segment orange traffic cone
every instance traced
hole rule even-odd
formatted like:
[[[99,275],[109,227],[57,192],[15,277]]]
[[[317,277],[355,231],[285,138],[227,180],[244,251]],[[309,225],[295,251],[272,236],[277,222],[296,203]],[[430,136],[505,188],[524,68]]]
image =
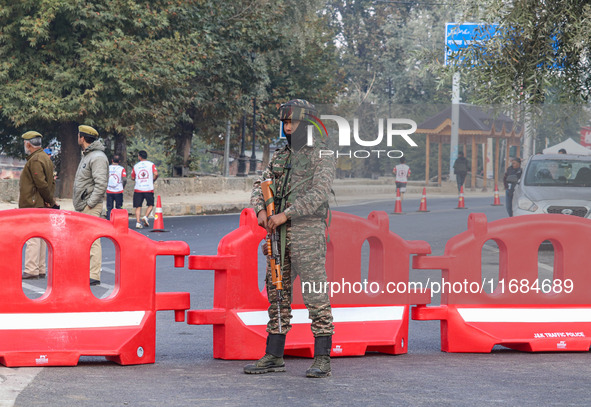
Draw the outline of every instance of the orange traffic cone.
[[[422,196],[420,203],[420,206],[418,210],[418,212],[429,212],[427,209],[426,193],[426,189],[424,186]]]
[[[395,208],[393,213],[396,214],[403,214],[401,204],[401,200],[400,189],[398,188],[396,188],[396,195]]]
[[[463,186],[461,186],[460,191],[459,199],[457,208],[455,209],[467,209],[464,205],[464,191]]]
[[[150,231],[152,232],[169,232],[166,230],[164,230],[163,216],[162,213],[161,198],[159,195],[157,198],[157,202],[155,210],[154,221],[154,225],[153,230]]]
[[[492,206],[502,206],[499,195],[498,185],[495,182],[494,195],[494,199],[493,204],[490,205]]]

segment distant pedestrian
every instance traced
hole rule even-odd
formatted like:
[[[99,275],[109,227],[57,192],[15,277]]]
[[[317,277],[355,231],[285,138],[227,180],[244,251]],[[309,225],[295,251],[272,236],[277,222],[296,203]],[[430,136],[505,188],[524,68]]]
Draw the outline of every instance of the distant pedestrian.
[[[404,194],[406,190],[407,183],[411,173],[410,167],[405,163],[406,161],[405,157],[400,157],[400,163],[394,167],[393,172],[395,174],[395,178],[396,188],[400,191],[401,195],[401,199],[403,199]]]
[[[107,190],[107,212],[106,216],[107,220],[110,220],[110,215],[115,203],[115,208],[120,209],[122,208],[123,202],[124,189],[127,180],[125,168],[120,165],[120,156],[116,154],[113,158],[109,167],[109,180]]]
[[[150,226],[148,217],[151,213],[154,203],[154,181],[156,181],[158,177],[158,173],[155,164],[147,160],[148,155],[146,151],[142,150],[138,154],[139,161],[133,168],[131,177],[135,182],[133,201],[133,207],[135,208],[136,222],[136,228],[139,229]],[[145,216],[140,219],[141,215],[141,209],[144,199],[146,202],[147,208]]]
[[[55,186],[54,173],[54,166],[50,158],[42,148],[42,135],[35,131],[28,131],[22,135],[27,161],[20,175],[19,188],[19,208],[59,208],[56,204],[54,197]],[[27,241],[25,252],[25,270],[22,275],[22,279],[37,279],[46,277],[46,256],[47,246],[44,239],[38,238],[32,238]]]
[[[467,160],[464,155],[464,153],[460,151],[458,154],[458,158],[455,161],[453,167],[457,182],[458,194],[461,190],[461,188],[464,184],[465,180],[468,170],[469,164]]]
[[[515,188],[517,183],[521,177],[522,173],[521,164],[521,159],[517,157],[512,160],[511,165],[505,172],[503,180],[506,193],[506,209],[510,218],[513,216],[512,201]]]
[[[79,164],[75,177],[73,191],[73,204],[75,210],[93,216],[100,217],[103,209],[103,202],[108,184],[109,172],[109,162],[104,152],[105,148],[98,136],[98,131],[88,125],[80,125],[78,135],[78,143],[82,150],[82,158]],[[90,286],[99,285],[101,276],[102,248],[99,238],[93,242],[90,252]]]

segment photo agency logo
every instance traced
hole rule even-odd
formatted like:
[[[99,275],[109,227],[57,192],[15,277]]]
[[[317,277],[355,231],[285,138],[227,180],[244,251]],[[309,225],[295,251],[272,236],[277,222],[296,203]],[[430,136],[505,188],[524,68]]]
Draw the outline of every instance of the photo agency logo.
[[[417,143],[410,137],[417,130],[417,125],[414,120],[402,118],[383,118],[377,119],[377,135],[372,138],[369,131],[360,130],[360,118],[352,118],[352,124],[343,116],[331,114],[323,114],[318,117],[308,112],[302,121],[307,122],[307,136],[306,145],[314,146],[315,128],[321,137],[328,138],[327,123],[336,124],[336,132],[338,143],[338,148],[332,149],[319,149],[319,157],[328,156],[366,159],[371,157],[396,159],[405,155],[402,150],[393,148],[395,140],[402,140],[410,147],[418,147]],[[364,138],[359,134],[364,132]]]
[[[404,154],[402,150],[392,149],[394,137],[400,137],[411,147],[418,147],[410,135],[416,131],[418,125],[413,120],[396,118],[378,119],[378,133],[376,138],[372,140],[365,140],[360,137],[359,121],[358,117],[353,119],[353,128],[352,132],[349,121],[343,117],[335,115],[321,115],[319,120],[332,120],[337,124],[338,130],[338,140],[339,150],[320,150],[320,156],[330,156],[366,159],[372,156],[379,158],[385,157],[392,158],[401,158]],[[308,128],[308,145],[312,145],[312,129]],[[379,148],[383,143],[385,134],[387,148]],[[363,147],[362,149],[356,148],[356,146]],[[324,123],[322,128],[326,129]]]

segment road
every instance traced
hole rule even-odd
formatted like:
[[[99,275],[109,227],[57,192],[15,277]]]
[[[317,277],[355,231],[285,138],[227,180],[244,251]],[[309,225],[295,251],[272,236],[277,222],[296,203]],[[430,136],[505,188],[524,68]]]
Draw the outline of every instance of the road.
[[[180,406],[356,406],[360,405],[445,406],[512,405],[529,406],[552,405],[587,405],[590,392],[586,387],[591,370],[587,353],[525,353],[499,348],[488,354],[454,354],[440,352],[439,321],[410,321],[409,354],[399,355],[368,354],[364,357],[332,358],[333,377],[322,380],[305,379],[304,373],[311,363],[310,359],[287,358],[287,373],[258,376],[243,375],[242,367],[246,362],[215,360],[212,356],[212,327],[174,323],[172,312],[162,312],[158,314],[156,361],[154,365],[120,366],[96,357],[83,357],[77,367],[0,369],[0,381],[5,388],[0,400],[18,392],[17,406],[57,405],[62,406],[159,406],[163,405]],[[389,215],[391,230],[408,240],[426,240],[431,246],[433,255],[442,254],[448,238],[465,231],[469,212],[483,212],[490,221],[505,217],[504,207],[491,207],[489,198],[468,198],[465,210],[456,210],[457,199],[429,199],[429,213],[418,213],[419,200],[403,200],[404,215]],[[183,240],[189,243],[192,254],[215,254],[220,238],[238,226],[238,215],[166,218],[164,223],[170,233],[154,234],[144,230],[139,231],[152,238],[166,240]],[[171,257],[162,257],[157,263],[157,291],[190,291],[192,309],[211,308],[213,299],[213,272],[173,268]],[[104,242],[103,286],[92,288],[96,296],[107,296],[114,283],[114,248],[111,242]],[[365,217],[373,210],[393,211],[393,202],[378,201],[333,209]],[[493,243],[482,252],[488,254],[483,261],[487,274],[494,275],[499,256]],[[31,296],[44,289],[44,280],[27,283],[23,290]],[[540,253],[541,271],[551,269],[552,250]],[[418,278],[441,276],[439,272],[415,270]],[[13,385],[14,393],[8,391],[7,384]],[[15,384],[20,378],[23,389]],[[0,405],[11,405],[9,400]]]

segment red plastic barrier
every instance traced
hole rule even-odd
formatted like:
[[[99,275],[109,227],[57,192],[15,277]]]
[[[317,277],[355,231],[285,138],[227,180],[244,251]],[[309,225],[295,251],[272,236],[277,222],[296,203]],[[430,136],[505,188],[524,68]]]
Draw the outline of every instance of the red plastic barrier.
[[[416,320],[441,320],[441,350],[449,352],[490,352],[494,345],[502,345],[509,348],[526,351],[588,351],[591,345],[591,273],[589,269],[588,244],[591,238],[591,220],[562,215],[534,215],[509,218],[488,223],[485,214],[470,214],[468,222],[468,230],[449,240],[443,256],[418,256],[413,259],[413,267],[420,269],[442,269],[442,279],[451,284],[448,291],[441,296],[441,306],[428,307],[423,305],[412,308],[412,318]],[[484,242],[493,239],[499,247],[499,283],[493,293],[475,292],[474,284],[487,286],[481,276],[481,255]],[[554,246],[554,272],[552,283],[538,281],[538,251],[540,244],[549,239]],[[459,292],[454,292],[453,283],[457,287]]]
[[[204,270],[215,270],[214,306],[212,310],[191,310],[187,312],[187,324],[213,324],[213,352],[215,358],[230,359],[256,359],[264,355],[269,304],[265,295],[258,287],[257,265],[259,244],[266,234],[263,228],[259,228],[253,209],[246,209],[241,214],[240,227],[221,239],[216,256],[189,256],[189,269]],[[361,281],[361,250],[366,239],[370,246],[370,255],[368,280],[378,282],[382,287],[388,282],[408,282],[410,253],[429,253],[429,245],[425,242],[419,241],[407,242],[389,230],[389,219],[385,212],[371,212],[369,220],[333,211],[329,233],[330,239],[327,250],[327,276],[329,281],[347,281],[353,284]],[[364,355],[368,350],[394,354],[407,352],[409,303],[428,303],[430,299],[429,292],[424,293],[378,294],[335,294],[331,299],[335,328],[332,356]],[[298,278],[293,284],[294,290],[292,329],[287,336],[285,354],[312,358],[314,340],[310,328],[307,311],[302,303],[300,283]]]
[[[4,265],[1,272],[0,301],[0,363],[6,366],[56,366],[77,365],[80,355],[103,356],[122,365],[154,363],[156,310],[175,310],[175,321],[184,322],[185,310],[190,307],[189,293],[155,293],[155,277],[156,255],[174,255],[176,267],[184,267],[184,257],[190,253],[189,246],[181,241],[156,242],[134,231],[128,230],[128,216],[126,211],[116,209],[111,212],[111,221],[75,212],[44,209],[20,209],[0,211],[0,226],[4,236],[10,236],[0,247],[0,256]],[[89,288],[89,261],[91,244],[101,236],[113,240],[116,250],[116,266],[119,270],[112,295],[104,299],[97,299]],[[45,294],[37,299],[29,299],[22,290],[21,274],[23,245],[32,237],[41,237],[47,241],[50,252],[48,259],[49,272]]]

